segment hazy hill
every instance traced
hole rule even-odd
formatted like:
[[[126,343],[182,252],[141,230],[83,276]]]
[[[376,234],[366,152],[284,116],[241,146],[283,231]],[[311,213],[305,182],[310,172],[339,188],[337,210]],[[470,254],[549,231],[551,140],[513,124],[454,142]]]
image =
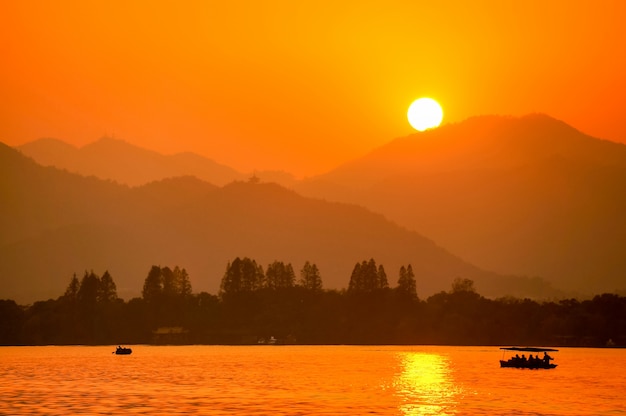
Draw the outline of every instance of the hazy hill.
[[[238,256],[250,256],[265,266],[275,260],[290,262],[298,272],[306,260],[317,263],[326,288],[346,288],[354,263],[371,258],[385,266],[391,285],[395,286],[399,266],[412,263],[418,280],[418,289],[421,296],[448,289],[452,280],[458,276],[474,279],[482,294],[511,293],[510,282],[525,285],[529,282],[505,278],[481,270],[459,259],[415,232],[408,231],[365,209],[355,206],[302,197],[293,192],[274,184],[235,182],[220,188],[192,177],[170,179],[132,188],[39,165],[8,146],[0,145],[0,177],[2,236],[0,243],[0,297],[26,302],[60,296],[74,273],[81,277],[84,271],[93,269],[99,275],[108,269],[117,283],[119,294],[124,297],[138,296],[151,265],[187,267],[195,291],[217,293],[227,262]]]
[[[588,292],[609,291],[626,288],[626,220],[626,146],[589,137],[564,123],[544,115],[531,115],[520,118],[491,116],[477,117],[455,124],[397,139],[361,158],[302,184],[297,188],[301,194],[360,204],[433,239],[462,258],[487,269],[501,272],[545,277],[564,288]]]
[[[166,178],[187,175],[191,175],[217,185],[223,185],[230,182],[243,179],[245,175],[211,160],[189,152],[172,155],[164,155],[132,145],[124,141],[106,137],[80,148],[75,147],[56,139],[41,139],[19,146],[18,149],[24,154],[44,166],[53,166],[86,176],[92,175],[102,179],[108,179],[132,186],[142,185],[149,182]]]

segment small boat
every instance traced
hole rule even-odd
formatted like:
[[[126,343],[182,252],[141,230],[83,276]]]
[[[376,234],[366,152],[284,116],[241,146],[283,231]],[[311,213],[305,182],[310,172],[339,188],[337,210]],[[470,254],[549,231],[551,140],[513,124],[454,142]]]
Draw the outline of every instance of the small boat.
[[[132,354],[132,349],[119,346],[115,349],[117,350],[114,352],[116,355],[128,355]]]
[[[554,358],[547,354],[550,352],[554,352],[558,351],[557,349],[532,347],[502,347],[501,350],[504,350],[503,354],[503,358],[500,362],[500,368],[516,368],[539,369],[552,369],[557,367],[557,365],[550,362]],[[520,357],[518,353],[514,356],[504,361],[504,355],[507,351],[527,352],[530,353],[528,357],[524,354]],[[544,353],[543,357],[539,357],[538,353],[542,353]],[[532,353],[537,353],[533,358]]]

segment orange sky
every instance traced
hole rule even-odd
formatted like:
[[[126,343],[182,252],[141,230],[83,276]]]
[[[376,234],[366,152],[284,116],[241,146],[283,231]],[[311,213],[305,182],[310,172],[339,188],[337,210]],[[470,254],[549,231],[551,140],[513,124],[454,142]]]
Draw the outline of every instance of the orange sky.
[[[426,95],[437,99],[445,109],[444,122],[457,122],[474,115],[546,113],[594,136],[626,143],[626,29],[626,2],[620,1],[366,1],[154,1],[40,1],[3,2],[0,8],[0,141],[13,146],[43,137],[53,137],[81,146],[107,134],[164,153],[191,150],[243,171],[255,169],[283,169],[299,175],[319,174],[390,140],[412,132],[404,114],[413,99]]]

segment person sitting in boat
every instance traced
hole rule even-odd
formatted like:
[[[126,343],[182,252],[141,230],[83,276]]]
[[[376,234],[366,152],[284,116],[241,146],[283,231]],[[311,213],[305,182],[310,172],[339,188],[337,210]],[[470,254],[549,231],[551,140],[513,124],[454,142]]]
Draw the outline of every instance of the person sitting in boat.
[[[527,363],[527,359],[523,353],[520,361],[520,362],[522,365],[526,365]]]
[[[550,360],[553,360],[553,357],[549,356],[544,350],[544,355],[543,360],[544,364],[548,365],[550,362]]]

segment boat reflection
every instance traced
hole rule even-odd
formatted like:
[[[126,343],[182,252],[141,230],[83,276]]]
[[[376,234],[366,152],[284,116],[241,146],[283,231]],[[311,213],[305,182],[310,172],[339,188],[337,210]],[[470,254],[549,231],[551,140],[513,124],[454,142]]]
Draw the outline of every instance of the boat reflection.
[[[395,390],[401,401],[399,407],[402,414],[407,415],[432,415],[455,414],[461,390],[460,386],[456,385],[449,365],[449,361],[445,356],[434,354],[414,352],[399,353],[400,367],[400,372],[396,377],[394,384]]]

